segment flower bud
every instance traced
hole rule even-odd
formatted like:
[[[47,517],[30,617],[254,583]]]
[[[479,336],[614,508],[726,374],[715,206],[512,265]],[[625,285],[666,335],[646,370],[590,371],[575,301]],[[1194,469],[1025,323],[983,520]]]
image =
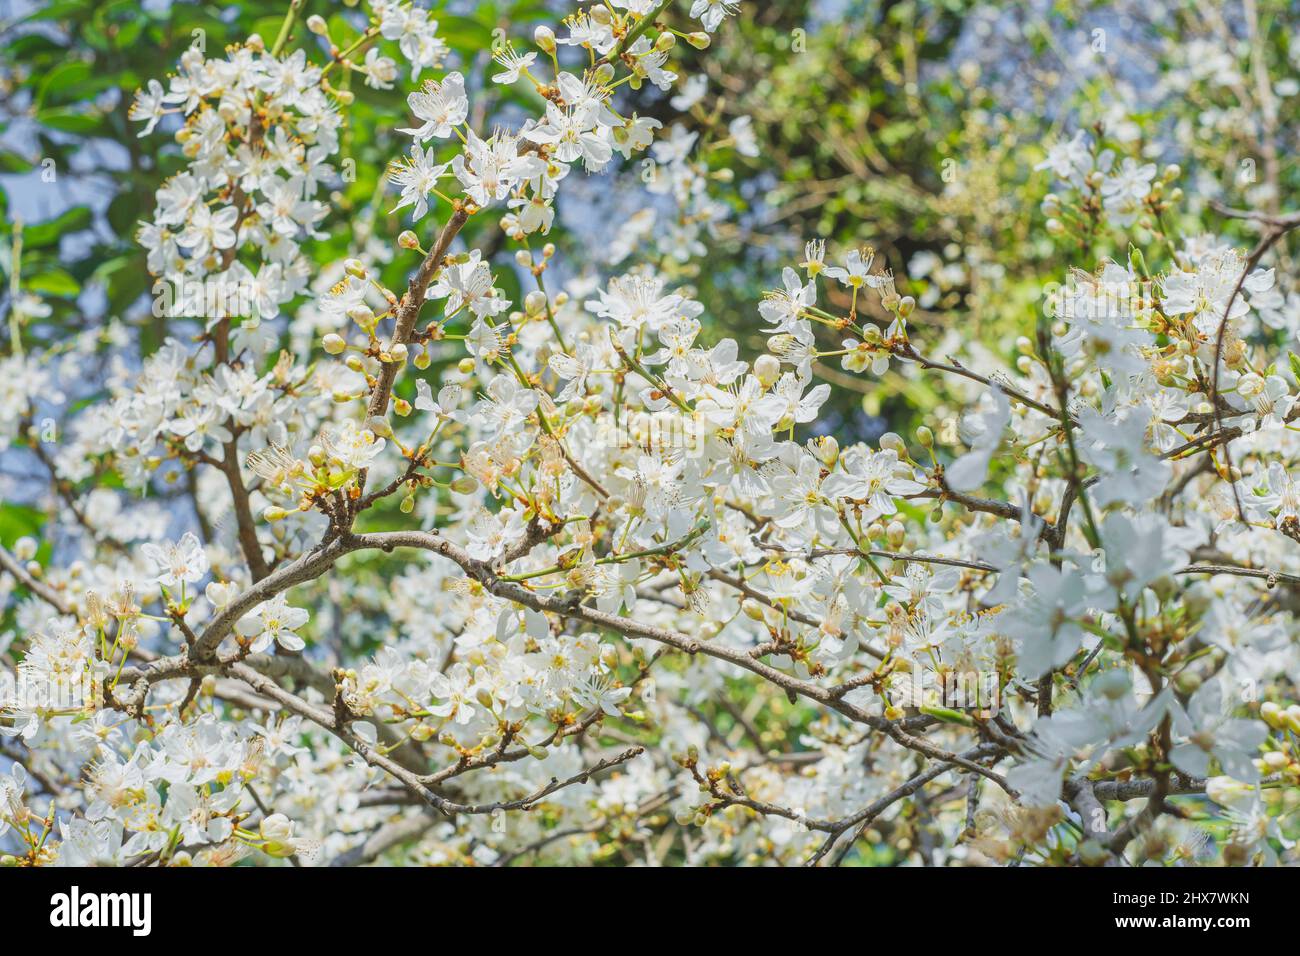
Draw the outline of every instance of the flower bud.
[[[530,316],[535,316],[544,312],[547,306],[547,298],[545,294],[539,290],[535,290],[530,292],[525,296],[524,303],[526,313]]]
[[[473,493],[478,487],[478,482],[474,477],[467,475],[463,475],[451,481],[450,487],[453,492],[464,495]]]
[[[534,32],[534,41],[541,50],[548,55],[554,55],[556,51],[556,39],[554,31],[548,26],[544,25],[539,25]]]
[[[38,543],[32,536],[23,536],[16,541],[13,548],[13,553],[19,560],[24,562],[32,560],[36,556],[38,549]]]
[[[306,25],[309,31],[320,36],[324,36],[328,34],[328,26],[324,18],[317,14],[313,14],[306,19]]]
[[[765,353],[759,356],[754,363],[754,374],[765,387],[769,387],[776,382],[780,372],[780,361],[774,356]]]
[[[1282,708],[1275,702],[1269,701],[1262,704],[1260,708],[1260,715],[1266,724],[1273,729],[1278,730],[1282,729],[1284,722],[1284,717]]]
[[[900,436],[893,432],[887,432],[880,436],[878,444],[882,450],[892,450],[901,456],[906,455],[906,447]]]
[[[765,617],[765,610],[762,604],[756,600],[751,598],[746,598],[742,603],[742,609],[746,616],[755,621],[762,622]]]
[[[274,857],[285,858],[293,855],[295,851],[292,841],[292,823],[283,813],[273,813],[263,819],[260,826],[260,835],[265,842],[262,848],[264,852]]]
[[[323,338],[322,343],[324,350],[329,354],[334,355],[338,355],[346,350],[347,344],[343,337],[335,333],[328,333]]]
[[[418,742],[425,742],[432,738],[435,729],[424,723],[417,723],[410,731],[410,737]]]
[[[463,374],[468,375],[473,373],[475,369],[475,360],[467,357],[460,360],[457,366],[458,370]]]
[[[1287,728],[1294,733],[1300,733],[1300,705],[1293,704],[1283,712],[1283,720]]]
[[[701,31],[697,31],[687,35],[685,39],[690,45],[696,49],[701,50],[707,49],[711,43],[711,38],[709,34]]]
[[[933,447],[934,438],[932,430],[928,427],[923,425],[916,429],[916,439],[922,446],[928,449]]]
[[[834,436],[826,435],[813,440],[814,453],[825,467],[830,468],[839,458],[839,445]]]
[[[906,530],[903,524],[896,520],[890,522],[886,529],[886,534],[887,540],[891,547],[896,548],[900,547],[904,543],[906,536]]]
[[[399,235],[397,241],[399,246],[404,249],[413,250],[419,248],[419,241],[417,236],[412,230],[404,230]]]
[[[358,258],[348,258],[343,265],[346,273],[357,278],[366,278],[367,272],[365,265]]]

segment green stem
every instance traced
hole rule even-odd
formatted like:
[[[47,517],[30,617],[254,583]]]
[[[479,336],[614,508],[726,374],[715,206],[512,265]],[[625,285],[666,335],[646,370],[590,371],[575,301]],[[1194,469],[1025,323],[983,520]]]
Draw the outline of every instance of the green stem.
[[[291,32],[298,15],[305,4],[306,0],[291,0],[289,8],[282,23],[275,42],[270,52],[270,56],[278,58],[288,41]]]
[[[16,219],[13,225],[11,248],[10,287],[10,304],[9,317],[12,353],[20,357],[24,354],[21,339],[21,323],[18,310],[18,301],[20,293],[21,265],[21,258],[23,245],[22,236],[23,225],[21,219]]]

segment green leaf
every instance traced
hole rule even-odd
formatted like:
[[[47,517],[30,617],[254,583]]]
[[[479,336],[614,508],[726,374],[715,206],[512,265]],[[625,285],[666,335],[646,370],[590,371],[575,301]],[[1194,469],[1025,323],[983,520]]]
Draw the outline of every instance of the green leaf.
[[[10,548],[21,537],[29,535],[34,536],[38,534],[45,520],[44,513],[29,506],[7,502],[0,507],[0,542]]]
[[[975,722],[970,715],[946,708],[933,706],[923,706],[917,709],[922,713],[934,717],[944,722],[959,724],[966,726],[974,726]]]
[[[70,209],[54,219],[41,223],[27,226],[24,230],[23,237],[24,245],[29,248],[40,248],[55,244],[63,235],[87,228],[91,222],[91,212],[88,206],[78,206]]]
[[[28,21],[41,20],[77,20],[79,15],[85,15],[85,5],[79,0],[61,0],[61,2],[49,3],[35,10],[24,19]]]
[[[36,97],[37,108],[43,107],[52,96],[65,103],[68,99],[84,99],[90,91],[86,87],[93,74],[91,65],[80,60],[62,64],[46,74]],[[66,99],[58,98],[61,93],[71,90],[77,94]]]
[[[100,116],[81,112],[77,112],[65,107],[40,110],[36,117],[37,121],[48,128],[62,132],[77,134],[88,134],[97,129],[100,124]]]
[[[11,173],[25,173],[33,168],[31,163],[23,157],[16,153],[4,150],[0,150],[0,170]]]
[[[81,288],[77,280],[62,269],[53,269],[24,280],[23,285],[30,290],[48,295],[71,298],[79,294]]]

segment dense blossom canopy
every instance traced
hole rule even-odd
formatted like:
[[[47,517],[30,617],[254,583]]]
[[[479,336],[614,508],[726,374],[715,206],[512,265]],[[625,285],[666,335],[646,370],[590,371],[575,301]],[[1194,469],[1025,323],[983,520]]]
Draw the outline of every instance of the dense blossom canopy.
[[[703,303],[631,251],[643,246],[684,261],[723,216],[691,129],[637,114],[644,86],[696,105],[704,77],[687,74],[742,6],[730,0],[610,0],[492,46],[489,83],[534,91],[535,113],[487,129],[476,121],[477,72],[451,69],[435,16],[416,3],[372,0],[352,41],[294,0],[278,37],[253,36],[220,52],[189,49],[170,77],[149,79],[130,107],[144,147],[173,129],[187,166],[158,185],[152,217],[137,229],[169,335],[140,365],[111,359],[119,328],[94,329],[53,349],[23,349],[21,329],[43,315],[35,295],[11,301],[10,352],[0,363],[0,444],[33,449],[56,478],[60,520],[0,551],[12,680],[0,689],[0,851],[15,864],[304,862],[831,863],[847,859],[947,863],[1290,862],[1297,779],[1300,548],[1297,301],[1283,240],[1300,213],[1225,210],[1258,231],[1253,248],[1167,225],[1185,201],[1179,170],[1099,126],[1062,132],[1038,166],[1055,190],[1042,205],[1042,231],[1077,238],[1077,256],[1011,354],[954,345],[910,322],[919,305],[882,255],[817,239],[763,280],[772,291],[747,307],[765,350],[713,335]],[[340,168],[353,80],[379,90],[408,86],[404,152],[391,159],[383,202],[408,218],[409,231],[386,238],[360,222],[347,259],[312,261]],[[556,199],[575,181],[646,162],[645,193],[677,210],[657,222],[630,215],[616,272],[557,282]],[[836,388],[896,379],[944,393],[951,416],[867,442],[836,432],[823,413]],[[56,442],[44,438],[35,408],[64,392],[107,343],[107,393],[69,408]],[[517,300],[504,292],[500,265],[460,234],[490,218],[526,282]],[[1092,237],[1105,228],[1133,236],[1126,255],[1094,262]],[[739,154],[765,161],[745,116],[725,128]],[[179,525],[168,497],[181,487],[195,503],[195,519]],[[406,288],[387,288],[380,273],[394,259],[409,267]],[[303,29],[326,42],[287,52]]]

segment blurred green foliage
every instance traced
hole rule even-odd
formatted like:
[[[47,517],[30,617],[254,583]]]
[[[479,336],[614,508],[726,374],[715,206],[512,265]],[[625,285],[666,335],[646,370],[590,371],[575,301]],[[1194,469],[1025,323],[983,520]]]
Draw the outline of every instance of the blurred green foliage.
[[[1277,210],[1282,195],[1295,187],[1296,99],[1280,87],[1265,101],[1255,73],[1289,74],[1288,0],[1257,2],[1260,51],[1242,46],[1241,4],[1218,8],[1187,0],[1151,5],[1123,2],[992,4],[975,0],[790,0],[780,3],[747,3],[691,65],[709,75],[710,95],[692,110],[698,126],[751,116],[759,154],[749,158],[724,145],[709,149],[708,164],[735,177],[721,194],[733,212],[702,258],[662,266],[704,300],[712,335],[733,335],[751,349],[763,342],[755,303],[811,238],[826,238],[832,260],[859,244],[875,247],[878,265],[898,273],[900,291],[919,298],[912,329],[931,342],[955,333],[1013,357],[1015,336],[1031,331],[1042,310],[1044,285],[1064,280],[1070,267],[1094,268],[1104,256],[1125,257],[1130,236],[1107,232],[1082,243],[1048,237],[1039,205],[1051,186],[1050,174],[1033,170],[1049,142],[1098,123],[1122,150],[1178,163],[1229,204]],[[161,129],[143,140],[126,117],[134,89],[170,71],[184,49],[200,41],[212,52],[255,31],[274,37],[283,19],[285,0],[149,5],[123,0],[96,5],[70,0],[13,7],[0,21],[0,170],[28,203],[12,203],[0,184],[0,209],[10,224],[35,195],[56,199],[57,214],[22,228],[22,287],[45,297],[55,313],[33,333],[57,339],[61,326],[125,315],[149,287],[135,235],[136,222],[149,217],[157,184],[180,166],[180,152]],[[406,73],[390,91],[357,86],[342,150],[349,178],[332,197],[327,239],[308,252],[319,262],[337,261],[367,230],[390,240],[406,225],[381,190],[385,164],[404,149]],[[473,119],[482,126],[536,109],[532,91],[489,84],[493,30],[520,37],[569,9],[567,4],[519,0],[436,4],[440,34],[453,50],[449,62],[483,90]],[[826,360],[817,371],[836,384],[837,422],[868,436],[931,412],[944,398],[892,373],[882,388]],[[1242,80],[1227,82],[1209,74],[1162,93],[1148,79],[1185,69],[1188,44],[1204,41],[1235,51]],[[356,36],[358,12],[340,4],[309,3],[310,12],[329,13],[334,39]],[[502,245],[494,220],[476,218],[464,239],[493,255]],[[582,238],[558,226],[552,237],[575,273],[585,265]],[[139,317],[143,350],[155,348],[165,331],[148,315]],[[671,120],[667,99],[646,90],[643,113]],[[519,296],[518,279],[508,264],[497,275],[507,294]],[[1238,175],[1243,165],[1257,166],[1271,194]],[[407,262],[398,256],[383,278],[400,288]],[[1205,229],[1200,208],[1170,231]],[[1235,108],[1264,117],[1264,129],[1233,119]],[[299,24],[289,47],[321,43]],[[848,307],[842,289],[827,287],[831,307]],[[1239,225],[1217,221],[1212,227],[1240,236]],[[1099,28],[1110,44],[1092,56]]]

